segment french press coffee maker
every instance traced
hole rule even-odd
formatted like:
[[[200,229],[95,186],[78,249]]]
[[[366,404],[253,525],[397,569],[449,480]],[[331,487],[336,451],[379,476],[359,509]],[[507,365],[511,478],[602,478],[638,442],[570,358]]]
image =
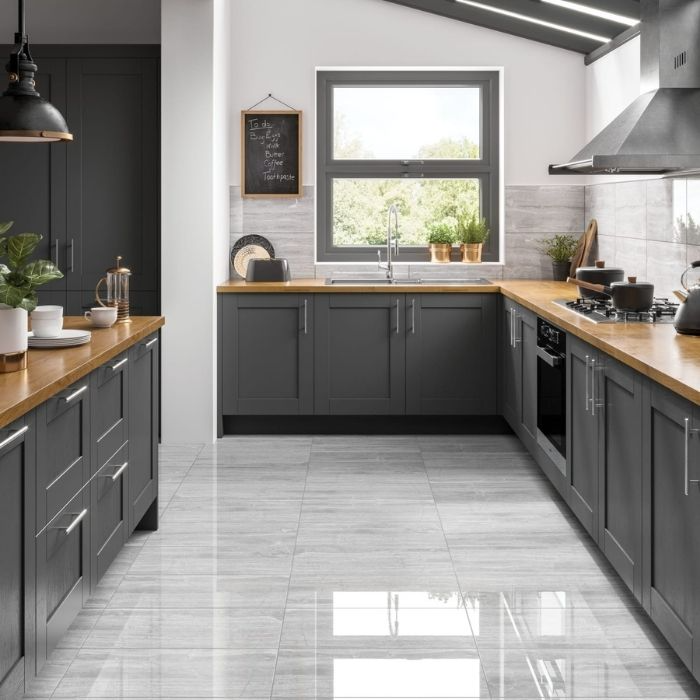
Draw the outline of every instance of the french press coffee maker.
[[[117,323],[126,323],[131,322],[129,315],[129,278],[131,275],[131,270],[121,265],[122,257],[118,255],[116,267],[106,270],[106,276],[100,279],[95,287],[96,302],[103,306],[117,308]],[[106,301],[100,298],[99,290],[100,286],[103,282],[106,284],[107,294]]]

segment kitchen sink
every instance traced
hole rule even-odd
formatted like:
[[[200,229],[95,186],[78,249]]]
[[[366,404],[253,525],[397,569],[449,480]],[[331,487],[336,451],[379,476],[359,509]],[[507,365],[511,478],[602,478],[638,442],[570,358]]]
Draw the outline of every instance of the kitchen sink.
[[[422,278],[419,280],[420,284],[433,285],[488,285],[493,283],[485,278],[470,278],[440,279],[436,278],[434,279]]]
[[[490,280],[483,278],[448,279],[408,278],[390,280],[385,278],[327,278],[324,284],[331,285],[454,285],[458,286],[463,285],[482,285],[491,284]]]

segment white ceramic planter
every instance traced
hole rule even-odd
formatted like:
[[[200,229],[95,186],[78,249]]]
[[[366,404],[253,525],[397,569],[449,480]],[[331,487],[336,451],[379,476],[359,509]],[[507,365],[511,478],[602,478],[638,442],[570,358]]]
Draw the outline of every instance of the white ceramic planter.
[[[27,350],[28,344],[28,315],[27,311],[23,309],[5,308],[0,308],[0,354],[6,354],[20,352]]]

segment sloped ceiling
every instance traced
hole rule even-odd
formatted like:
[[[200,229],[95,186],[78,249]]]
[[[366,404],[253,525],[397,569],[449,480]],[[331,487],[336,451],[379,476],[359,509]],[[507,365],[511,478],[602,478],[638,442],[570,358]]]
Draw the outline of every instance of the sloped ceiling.
[[[544,43],[585,54],[589,54],[607,42],[565,32],[557,29],[526,21],[515,17],[497,13],[479,6],[487,5],[492,7],[557,25],[561,25],[610,39],[624,33],[636,33],[636,28],[629,29],[622,24],[537,0],[480,0],[473,5],[453,0],[384,0],[397,4]],[[636,19],[640,18],[640,0],[576,0],[578,4]]]

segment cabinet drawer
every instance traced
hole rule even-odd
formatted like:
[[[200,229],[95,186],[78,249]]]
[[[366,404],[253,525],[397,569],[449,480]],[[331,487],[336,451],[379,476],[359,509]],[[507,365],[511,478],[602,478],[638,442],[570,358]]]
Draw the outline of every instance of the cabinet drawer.
[[[128,392],[128,375],[129,359],[127,353],[123,353],[96,370],[91,377],[91,409],[92,423],[91,428],[95,449],[92,473],[96,473],[124,443],[127,438]]]
[[[79,612],[89,589],[89,546],[90,536],[89,487],[85,486],[51,521],[37,537],[37,616],[36,620],[37,672]]]
[[[37,513],[36,532],[40,531],[48,521],[52,519],[67,502],[77,494],[89,478],[89,382],[86,378],[43,403],[37,410]]]
[[[126,540],[128,504],[128,443],[125,443],[105,464],[90,482],[91,523],[91,559],[92,573],[91,581],[93,588],[102,577]]]

